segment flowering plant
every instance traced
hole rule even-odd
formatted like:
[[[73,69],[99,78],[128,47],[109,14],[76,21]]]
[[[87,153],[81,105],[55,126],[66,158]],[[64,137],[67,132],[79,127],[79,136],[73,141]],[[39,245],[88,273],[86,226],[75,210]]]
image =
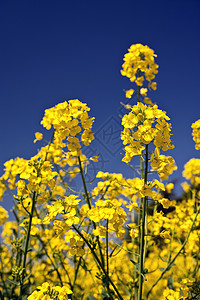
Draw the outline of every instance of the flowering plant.
[[[123,130],[120,137],[125,146],[122,161],[130,166],[137,156],[140,161],[140,167],[137,171],[138,177],[126,178],[121,174],[111,173],[99,171],[96,175],[97,183],[92,190],[88,188],[86,176],[89,163],[98,161],[98,156],[86,157],[82,148],[89,146],[94,139],[92,128],[94,118],[89,116],[90,107],[76,99],[66,101],[46,110],[41,123],[47,130],[53,129],[52,136],[48,144],[43,141],[43,134],[36,132],[34,143],[40,141],[44,143],[36,155],[27,160],[18,157],[5,162],[5,171],[0,180],[0,195],[1,201],[8,190],[14,201],[13,211],[16,221],[10,221],[6,210],[0,206],[0,225],[2,225],[2,238],[0,246],[0,298],[21,300],[80,299],[88,300],[103,299],[137,300],[148,299],[197,299],[199,293],[198,284],[200,280],[199,255],[200,235],[200,191],[200,159],[191,159],[185,166],[183,176],[190,181],[183,184],[184,192],[182,199],[174,200],[172,192],[174,187],[173,183],[163,183],[177,167],[173,158],[162,153],[173,148],[170,118],[147,95],[150,90],[156,90],[157,84],[154,79],[158,71],[154,51],[147,46],[137,44],[131,46],[124,58],[121,74],[129,78],[131,82],[136,84],[137,100],[134,105],[124,105],[129,112],[122,117]],[[200,119],[192,124],[194,142],[198,151],[200,140]],[[78,176],[82,186],[80,190],[73,189],[68,180]],[[130,99],[134,96],[134,88],[126,91],[126,97]]]

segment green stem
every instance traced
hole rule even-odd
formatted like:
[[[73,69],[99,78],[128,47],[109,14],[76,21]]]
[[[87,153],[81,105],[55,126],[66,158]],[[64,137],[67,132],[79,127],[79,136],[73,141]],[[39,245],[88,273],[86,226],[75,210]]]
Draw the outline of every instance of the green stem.
[[[107,218],[106,225],[106,256],[107,268],[107,272],[109,278],[109,260],[108,245],[108,220]],[[107,284],[107,288],[109,291],[109,280]]]
[[[28,230],[26,236],[25,246],[24,251],[24,255],[22,265],[22,279],[20,283],[20,289],[19,293],[20,297],[22,297],[23,281],[25,274],[26,260],[28,249],[28,247],[30,236],[32,222],[33,214],[35,206],[36,198],[36,193],[34,190],[32,200],[32,205],[31,212],[29,214],[29,221]]]
[[[139,85],[138,88],[138,102],[141,102],[140,96],[141,97],[140,93],[140,89],[141,89]],[[138,77],[140,77],[141,73],[140,69],[139,71],[138,69]]]
[[[142,198],[142,219],[140,237],[140,247],[139,266],[139,283],[138,300],[141,300],[142,298],[142,290],[144,278],[144,271],[145,249],[144,245],[145,235],[145,227],[146,221],[145,223],[146,215],[146,204],[148,200],[148,197],[146,196]],[[144,186],[147,182],[148,164],[148,145],[146,145],[145,154],[145,165],[144,182]]]
[[[139,232],[138,233],[138,238],[139,252],[140,254],[141,246],[140,240],[141,236],[141,223],[142,213],[141,209],[142,205],[142,199],[138,200],[140,201],[138,217],[138,228]],[[143,180],[144,176],[144,170],[143,159],[143,155],[141,152],[140,161],[140,171],[141,177]],[[138,85],[137,97],[138,95],[138,103],[141,102],[140,88]],[[135,300],[138,298],[138,285],[135,285]],[[134,271],[135,276],[135,280],[138,279],[138,273],[135,267],[135,273]],[[141,72],[139,69],[138,71],[138,75],[139,77]],[[137,261],[138,263],[138,260]]]
[[[81,265],[81,260],[83,259],[82,255],[80,258],[79,256],[79,260],[77,265],[75,269],[75,273],[73,282],[72,286],[73,287],[71,288],[73,292],[74,290],[75,285],[78,275],[79,268]],[[88,234],[89,228],[89,226],[87,226],[86,234],[87,232]],[[85,242],[84,245],[81,247],[84,249]]]
[[[80,171],[83,184],[86,197],[86,201],[88,205],[89,209],[91,209],[91,204],[88,190],[87,189],[86,183],[83,170],[81,160],[79,155],[78,158],[78,159]],[[100,243],[99,237],[97,237],[97,239],[99,250],[100,255],[103,266],[105,267],[104,257],[103,256]],[[91,223],[93,223],[94,229],[96,229],[96,225],[94,221]]]
[[[78,155],[78,159],[80,171],[83,184],[86,197],[86,201],[88,205],[89,209],[91,209],[91,206],[89,194],[87,188],[85,179],[82,166],[81,160],[79,156]]]

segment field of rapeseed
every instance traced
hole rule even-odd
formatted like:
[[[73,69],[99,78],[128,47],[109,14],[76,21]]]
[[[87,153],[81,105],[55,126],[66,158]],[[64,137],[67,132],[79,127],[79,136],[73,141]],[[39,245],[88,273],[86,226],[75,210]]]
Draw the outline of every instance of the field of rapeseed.
[[[137,44],[130,47],[124,57],[121,74],[129,78],[134,87],[126,92],[126,97],[131,99],[133,95],[137,94],[137,102],[132,106],[128,104],[124,106],[127,112],[122,119],[123,130],[120,136],[124,146],[123,162],[130,166],[135,155],[140,158],[140,166],[137,171],[137,177],[127,178],[120,174],[99,171],[96,175],[97,184],[91,191],[86,180],[87,168],[91,161],[98,162],[98,156],[86,157],[81,148],[89,146],[94,139],[92,128],[94,118],[89,115],[90,108],[77,99],[66,101],[46,110],[41,123],[47,130],[53,129],[52,137],[46,144],[41,133],[35,133],[35,143],[43,140],[44,144],[36,155],[27,160],[18,157],[5,162],[5,171],[0,180],[0,197],[3,201],[4,193],[7,189],[13,199],[13,211],[16,221],[10,221],[6,210],[0,205],[0,224],[2,228],[0,250],[0,299],[32,300],[69,299],[98,300],[102,299],[139,300],[145,299],[160,300],[200,299],[200,188],[200,159],[191,158],[185,165],[183,175],[187,181],[183,185],[184,192],[182,198],[177,200],[172,198],[173,183],[164,184],[171,173],[177,169],[174,158],[164,154],[167,150],[175,148],[171,140],[172,130],[170,119],[164,111],[148,97],[148,91],[157,89],[155,76],[158,72],[158,66],[155,61],[157,55],[147,46]],[[200,119],[192,124],[195,149],[200,150]],[[69,178],[80,177],[82,185],[78,191],[71,188]]]

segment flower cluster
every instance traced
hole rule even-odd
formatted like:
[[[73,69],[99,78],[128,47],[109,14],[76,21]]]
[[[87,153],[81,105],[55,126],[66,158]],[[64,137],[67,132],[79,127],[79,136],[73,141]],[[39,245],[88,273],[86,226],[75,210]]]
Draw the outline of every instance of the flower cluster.
[[[177,167],[173,158],[173,157],[170,156],[160,155],[160,151],[157,147],[154,152],[152,154],[150,160],[152,169],[157,171],[158,173],[158,174],[162,180],[167,180],[169,175],[173,173],[173,171],[177,169]]]
[[[48,213],[44,219],[43,222],[43,224],[48,224],[52,221],[55,220],[55,217],[60,214],[62,214],[63,218],[67,220],[65,222],[69,229],[72,224],[77,224],[79,223],[79,219],[80,218],[76,217],[76,210],[75,208],[81,200],[79,199],[75,199],[78,197],[74,195],[69,195],[71,196],[65,197],[62,201],[60,200],[54,201],[51,205],[47,205]]]
[[[46,282],[42,284],[42,286],[37,287],[37,290],[39,290],[39,291],[35,291],[26,299],[31,300],[52,300],[50,299],[57,300],[65,300],[69,299],[68,296],[73,293],[72,292],[67,286],[60,287],[60,286],[51,287],[48,282]]]
[[[195,158],[192,158],[185,164],[184,168],[183,175],[186,179],[190,180],[192,184],[196,187],[200,184],[200,159]]]
[[[159,109],[157,105],[155,105],[150,107],[140,102],[133,106],[129,114],[124,115],[122,119],[122,124],[124,127],[121,137],[125,146],[126,144],[125,150],[126,154],[122,160],[126,162],[130,162],[134,155],[141,155],[143,150],[145,149],[145,145],[149,145],[152,141],[157,148],[162,148],[163,152],[164,151],[175,148],[171,143],[170,134],[171,129],[171,125],[167,121],[171,119],[165,114],[167,113]]]
[[[193,139],[194,140],[196,144],[195,146],[196,150],[199,150],[200,148],[200,119],[198,120],[194,123],[193,123],[191,127],[192,127],[193,131],[192,133]]]
[[[162,300],[178,300],[183,299],[180,292],[180,289],[179,289],[176,291],[172,289],[169,289],[168,287],[164,290]]]
[[[129,78],[131,82],[135,82],[140,88],[143,84],[144,79],[146,79],[149,83],[149,88],[156,89],[156,84],[155,82],[151,83],[151,81],[155,78],[155,74],[159,73],[158,72],[158,66],[155,62],[153,58],[157,56],[156,53],[155,55],[153,50],[146,46],[140,44],[136,44],[131,46],[128,50],[129,52],[124,55],[124,62],[122,66],[121,74]]]
[[[80,151],[81,147],[80,142],[87,146],[89,145],[94,138],[93,133],[91,130],[94,118],[90,118],[88,115],[88,111],[90,110],[85,103],[80,102],[78,99],[70,100],[67,102],[60,103],[53,107],[49,109],[45,110],[45,114],[41,123],[45,128],[49,130],[52,125],[55,131],[54,134],[54,138],[55,138],[54,142],[57,148],[66,146],[63,140],[67,139],[68,144],[67,145],[69,151],[77,153],[77,155],[80,155]],[[76,137],[80,135],[80,138]]]

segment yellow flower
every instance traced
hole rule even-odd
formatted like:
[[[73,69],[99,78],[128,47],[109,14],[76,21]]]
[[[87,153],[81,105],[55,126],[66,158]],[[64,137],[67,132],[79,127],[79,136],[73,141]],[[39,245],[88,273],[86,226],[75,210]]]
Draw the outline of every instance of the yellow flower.
[[[126,91],[126,98],[131,98],[131,97],[134,92],[134,90],[132,89],[130,89]]]
[[[173,188],[174,188],[174,184],[172,183],[168,183],[165,188],[166,188],[167,193],[170,194]]]
[[[157,88],[157,83],[156,82],[152,82],[152,83],[148,85],[148,87],[153,89],[154,90],[158,89]]]
[[[147,96],[147,90],[148,92],[147,88],[141,88],[140,90],[140,94],[143,96]]]
[[[171,239],[170,232],[165,230],[163,230],[160,234],[161,237],[165,239]]]
[[[130,238],[131,237],[134,239],[138,237],[139,231],[138,229],[131,229],[129,233],[130,234]]]
[[[182,189],[183,187],[184,192],[188,193],[189,192],[191,187],[187,182],[183,182],[182,184],[181,182]]]
[[[162,198],[162,199],[158,201],[162,204],[163,208],[169,209],[167,208],[169,208],[171,203],[170,202],[167,198]]]
[[[35,144],[36,142],[43,139],[43,134],[41,133],[37,132],[35,133],[35,137],[36,139],[34,141]]]
[[[90,157],[90,161],[91,160],[95,162],[98,162],[99,156],[100,155],[95,155],[97,156]]]
[[[168,179],[168,176],[173,173],[173,171],[177,169],[177,167],[174,160],[171,156],[159,155],[157,157],[156,153],[153,153],[151,156],[150,160],[151,162],[151,166],[153,170],[157,170],[158,174],[162,180],[164,180]]]

